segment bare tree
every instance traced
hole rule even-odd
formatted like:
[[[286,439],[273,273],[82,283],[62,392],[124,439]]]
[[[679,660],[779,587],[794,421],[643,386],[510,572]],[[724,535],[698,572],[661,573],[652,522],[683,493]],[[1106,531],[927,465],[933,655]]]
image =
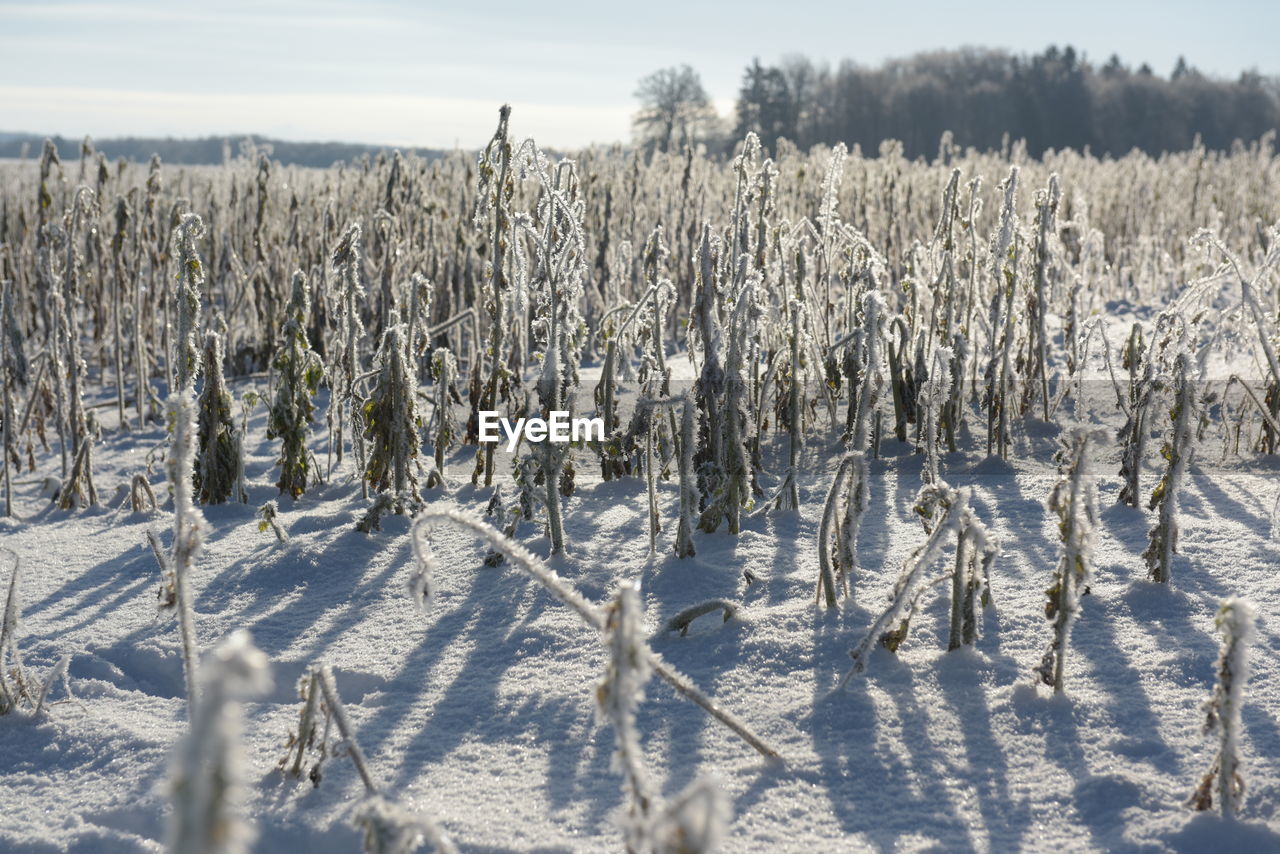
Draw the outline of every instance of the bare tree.
[[[632,121],[639,142],[649,148],[665,151],[687,144],[692,144],[704,138],[713,126],[716,115],[698,74],[688,64],[661,69],[643,78],[638,84],[635,94],[642,106]]]

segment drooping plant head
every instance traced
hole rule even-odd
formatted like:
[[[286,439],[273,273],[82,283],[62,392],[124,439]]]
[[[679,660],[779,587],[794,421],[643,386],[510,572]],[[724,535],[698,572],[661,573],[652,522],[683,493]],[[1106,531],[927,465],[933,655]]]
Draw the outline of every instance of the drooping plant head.
[[[495,207],[499,207],[499,194],[503,194],[504,199],[509,199],[513,191],[513,187],[500,186],[500,174],[505,164],[509,165],[512,155],[512,147],[508,135],[508,126],[511,110],[510,104],[503,104],[499,110],[499,122],[494,135],[480,156],[478,163],[478,188],[473,219],[475,226],[480,229],[487,227],[489,214]]]
[[[357,221],[348,225],[339,239],[332,252],[331,261],[334,268],[342,272],[343,276],[342,282],[345,287],[354,289],[357,294],[364,294],[358,271],[361,260],[361,226]]]
[[[310,294],[307,276],[300,270],[295,270],[292,279],[290,299],[286,310],[285,327],[286,335],[305,334],[306,319],[310,311]]]

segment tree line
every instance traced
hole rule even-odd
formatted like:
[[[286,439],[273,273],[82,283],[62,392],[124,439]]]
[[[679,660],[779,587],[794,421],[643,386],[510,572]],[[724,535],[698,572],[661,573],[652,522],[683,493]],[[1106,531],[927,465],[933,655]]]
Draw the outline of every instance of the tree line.
[[[642,104],[635,123],[637,142],[659,150],[700,140],[710,148],[729,147],[752,131],[771,149],[784,137],[805,150],[817,143],[858,145],[867,153],[875,153],[884,139],[900,140],[908,157],[935,155],[944,132],[950,131],[957,146],[997,151],[1012,140],[1024,139],[1029,153],[1036,157],[1048,149],[1089,149],[1095,154],[1120,156],[1135,148],[1152,155],[1191,148],[1197,136],[1210,149],[1229,149],[1235,140],[1253,140],[1280,126],[1280,80],[1249,70],[1230,80],[1204,74],[1180,58],[1167,77],[1144,64],[1134,69],[1114,54],[1104,65],[1093,65],[1072,47],[1051,46],[1040,54],[1022,55],[983,47],[933,51],[868,67],[847,60],[834,67],[794,55],[768,66],[755,58],[744,71],[734,113],[727,121],[717,118],[695,72],[687,66],[660,71],[642,80],[636,94]]]
[[[121,159],[132,162],[147,162],[153,154],[158,154],[165,164],[222,164],[248,148],[265,153],[278,162],[308,167],[325,168],[335,164],[354,161],[364,156],[375,157],[390,147],[353,143],[331,142],[294,142],[250,135],[233,137],[213,136],[198,138],[170,138],[124,137],[88,141],[57,136],[51,138],[61,160],[78,160],[84,145],[89,144],[112,160]],[[0,133],[0,158],[26,158],[39,156],[44,137],[36,134]],[[443,152],[421,149],[413,152],[428,161],[436,160]]]

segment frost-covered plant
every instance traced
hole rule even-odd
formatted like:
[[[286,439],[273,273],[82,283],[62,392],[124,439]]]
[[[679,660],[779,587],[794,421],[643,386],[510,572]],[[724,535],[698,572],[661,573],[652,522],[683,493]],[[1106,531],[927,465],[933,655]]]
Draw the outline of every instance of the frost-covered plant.
[[[950,399],[950,391],[953,384],[952,367],[955,352],[949,347],[938,346],[934,349],[932,365],[928,377],[923,383],[917,398],[920,414],[919,444],[923,446],[925,461],[922,471],[922,478],[926,484],[938,483],[940,479],[938,462],[939,446],[942,439],[940,432],[940,420],[945,420]]]
[[[77,444],[77,450],[65,483],[58,495],[58,503],[62,510],[78,507],[98,506],[97,492],[92,479],[92,446],[99,433],[95,419],[91,414],[85,421],[86,431]]]
[[[853,420],[849,441],[851,450],[855,452],[867,451],[870,421],[878,406],[880,394],[884,384],[883,359],[884,325],[886,314],[884,298],[878,291],[870,290],[864,295],[862,305],[862,319],[864,334],[861,339],[863,356],[859,371]]]
[[[3,462],[5,516],[13,516],[11,467],[17,465],[15,426],[16,412],[14,396],[15,389],[25,388],[28,382],[28,363],[24,352],[22,331],[18,324],[14,306],[15,298],[12,283],[7,280],[0,284],[0,382],[3,386],[3,392],[0,398],[0,419],[3,423],[3,442],[0,446]]]
[[[204,542],[205,522],[193,500],[193,471],[197,434],[194,402],[190,388],[171,395],[169,402],[169,419],[172,425],[171,443],[166,462],[173,495],[173,541],[169,567],[172,577],[166,581],[172,585],[173,595],[172,606],[176,608],[187,693],[189,717],[194,714],[194,708],[198,703],[198,686],[196,676],[198,656],[195,633],[190,580],[195,558]]]
[[[113,274],[111,308],[113,338],[112,342],[114,381],[117,400],[117,416],[120,428],[126,431],[130,428],[125,409],[125,347],[128,339],[125,329],[125,302],[128,279],[125,249],[129,234],[129,224],[132,217],[131,207],[124,197],[118,197],[115,209],[115,229],[111,241],[111,250]]]
[[[20,560],[13,553],[13,567],[10,577],[3,615],[0,619],[0,714],[8,714],[17,709],[20,699],[29,696],[25,674],[17,647],[18,622],[20,613],[19,594]]]
[[[1080,608],[1080,597],[1088,593],[1093,570],[1094,533],[1097,523],[1096,488],[1089,469],[1089,437],[1084,431],[1076,431],[1060,452],[1059,476],[1049,496],[1048,507],[1055,517],[1062,546],[1053,584],[1046,592],[1045,616],[1053,623],[1053,637],[1036,672],[1041,682],[1053,688],[1055,694],[1063,694],[1065,686],[1065,664],[1071,631]]]
[[[662,530],[662,514],[658,509],[658,474],[659,464],[658,434],[657,425],[661,423],[657,416],[649,415],[648,424],[644,432],[644,463],[645,497],[649,499],[649,556],[653,558],[658,552],[658,531]],[[639,413],[640,407],[635,408]]]
[[[189,212],[183,216],[173,233],[173,241],[176,246],[179,267],[175,302],[177,306],[176,351],[174,355],[176,390],[180,391],[193,389],[196,378],[200,371],[200,354],[198,340],[200,316],[200,289],[205,280],[204,270],[195,244],[205,233],[204,223],[198,215]]]
[[[1247,648],[1253,636],[1255,615],[1253,606],[1245,600],[1233,597],[1222,601],[1215,622],[1224,637],[1216,668],[1217,678],[1211,697],[1202,705],[1206,715],[1204,730],[1206,735],[1216,731],[1219,739],[1218,750],[1210,767],[1188,803],[1199,811],[1213,808],[1216,787],[1217,803],[1224,820],[1236,819],[1243,802],[1245,785],[1240,769],[1242,764],[1240,752],[1241,716],[1248,673]]]
[[[842,141],[833,147],[823,181],[820,208],[817,220],[821,241],[821,255],[824,290],[824,305],[834,305],[833,289],[837,280],[836,254],[841,224],[838,209],[841,185],[848,156],[847,148]],[[828,347],[832,342],[827,313],[823,311],[823,344]]]
[[[1149,504],[1150,509],[1158,509],[1158,519],[1149,536],[1149,544],[1143,555],[1146,561],[1150,578],[1159,583],[1170,583],[1173,557],[1177,553],[1178,527],[1178,498],[1190,459],[1194,452],[1198,422],[1194,369],[1189,355],[1183,351],[1177,355],[1175,362],[1174,392],[1175,400],[1170,415],[1172,427],[1161,453],[1168,463],[1165,475],[1153,490]]]
[[[65,182],[61,161],[59,157],[56,144],[47,137],[43,142],[41,157],[39,165],[39,178],[38,191],[35,208],[37,219],[37,240],[40,240],[40,234],[43,227],[54,212],[53,189],[49,183],[54,167],[57,167],[59,184]]]
[[[660,467],[657,450],[659,426],[662,422],[656,410],[674,409],[679,404],[682,410],[682,426],[677,449],[680,491],[679,512],[675,550],[678,558],[691,557],[695,552],[692,538],[698,504],[698,492],[693,470],[695,405],[691,395],[687,390],[683,395],[657,398],[642,398],[637,404],[637,415],[645,420],[645,466],[648,506],[650,555],[656,554],[657,535],[661,527],[656,484]]]
[[[365,294],[362,279],[361,226],[353,222],[346,229],[333,250],[331,262],[337,278],[336,299],[338,304],[337,333],[332,349],[325,349],[330,362],[328,373],[333,392],[329,410],[331,429],[335,409],[337,414],[336,434],[334,439],[339,463],[343,454],[343,424],[346,411],[350,409],[352,420],[352,442],[357,469],[363,473],[365,460],[359,413],[361,403],[357,388],[361,370],[359,350],[364,333],[360,304]]]
[[[664,808],[658,787],[652,781],[644,763],[643,750],[635,720],[636,711],[643,698],[644,687],[651,677],[652,656],[642,635],[642,611],[637,583],[625,582],[605,610],[604,642],[608,653],[604,678],[596,684],[597,715],[613,727],[616,745],[613,767],[623,775],[623,790],[629,803],[622,828],[626,850],[635,854],[654,852],[708,852],[714,847],[725,824],[726,800],[719,787],[709,781],[695,781],[677,801]]]
[[[954,567],[951,573],[952,589],[948,650],[954,650],[964,646],[971,646],[980,638],[982,624],[981,611],[991,603],[990,582],[990,568],[999,552],[998,546],[989,530],[978,518],[971,505],[963,516],[958,534]]]
[[[536,267],[528,288],[534,296],[534,329],[544,340],[537,390],[544,418],[556,411],[564,411],[578,382],[578,365],[586,327],[577,307],[582,297],[586,247],[583,226],[584,205],[579,196],[579,180],[573,161],[562,161],[549,171],[544,156],[529,140],[520,147],[520,170],[529,172],[540,185],[541,195],[534,219],[523,215],[517,219],[518,230],[529,237],[535,248]],[[544,442],[534,446],[534,458],[538,460],[545,492],[548,531],[554,554],[566,550],[560,496],[572,492],[571,444]]]
[[[242,502],[247,502],[248,498],[244,462],[244,441],[248,433],[248,422],[249,416],[260,401],[258,393],[253,389],[248,389],[243,392],[239,401],[240,407],[240,420],[236,435],[239,447],[236,491]]]
[[[954,524],[956,536],[956,549],[953,564],[950,571],[916,589],[905,610],[897,628],[881,636],[881,643],[892,652],[906,639],[919,596],[933,586],[949,578],[951,582],[951,594],[948,651],[973,645],[981,635],[981,612],[990,602],[990,567],[998,553],[997,544],[972,507],[972,497],[940,481],[936,484],[926,484],[918,493],[914,510],[921,520],[927,533],[933,532],[935,526]]]
[[[242,813],[249,786],[246,763],[240,743],[242,725],[241,700],[253,698],[271,690],[267,656],[254,646],[247,632],[238,629],[217,646],[199,670],[200,701],[195,705],[190,731],[177,747],[171,774],[173,808],[168,835],[168,850],[185,854],[237,854],[248,850],[255,837],[254,830]]]
[[[163,229],[159,226],[157,208],[163,187],[160,157],[153,154],[148,165],[148,173],[144,187],[143,215],[135,245],[135,269],[140,268],[144,251],[150,261],[148,272],[150,289],[140,274],[135,276],[133,295],[133,362],[136,412],[139,425],[145,424],[149,414],[158,412],[161,407],[149,408],[149,404],[155,397],[151,387],[146,330],[143,319],[147,311],[146,300],[148,291],[159,286],[156,275],[159,266],[158,245]]]
[[[659,225],[649,238],[643,257],[649,287],[634,305],[625,303],[606,313],[601,319],[601,336],[605,343],[605,357],[601,369],[601,378],[594,392],[595,402],[604,421],[605,440],[600,449],[603,478],[609,480],[629,472],[628,458],[639,426],[649,427],[650,412],[638,412],[626,435],[619,429],[618,406],[618,376],[625,349],[647,324],[650,332],[649,349],[645,356],[647,369],[661,376],[663,386],[667,385],[661,331],[674,287],[668,279],[657,279],[657,272],[667,251],[662,241],[662,229]],[[615,326],[612,318],[620,312],[624,319]]]
[[[42,681],[37,681],[27,673],[17,647],[21,606],[19,588],[21,573],[21,565],[18,555],[5,549],[13,561],[3,613],[0,619],[0,716],[26,710],[31,717],[39,716],[44,708],[50,689],[61,678],[70,696],[70,690],[66,675],[71,656],[62,656]]]
[[[376,495],[369,507],[356,523],[356,530],[368,534],[381,530],[381,522],[383,517],[388,514],[402,515],[406,508],[406,505],[397,501],[391,492],[384,492]]]
[[[424,816],[410,812],[402,806],[379,795],[368,797],[359,804],[353,816],[353,822],[362,834],[362,849],[365,854],[408,854],[415,851],[424,840],[434,851],[446,854],[457,851],[450,838],[438,824]]]
[[[128,500],[133,513],[152,512],[157,512],[159,508],[155,494],[145,474],[138,473],[132,478],[130,483]]]
[[[723,518],[731,535],[739,534],[741,512],[751,509],[754,475],[745,439],[753,428],[749,412],[749,380],[747,365],[754,328],[759,318],[760,308],[756,301],[756,290],[760,282],[756,274],[750,274],[735,295],[729,319],[724,374],[724,392],[721,398],[719,423],[722,434],[717,445],[719,456],[712,460],[713,470],[719,473],[718,485],[707,498],[707,504],[699,521],[699,528],[709,533],[717,530]]]
[[[930,320],[931,333],[936,331],[943,342],[951,341],[959,313],[958,304],[963,295],[956,279],[954,257],[956,253],[955,226],[960,219],[959,184],[962,170],[953,167],[943,191],[941,212],[929,247],[940,268],[939,273],[935,280],[935,290],[940,284],[944,292],[935,295],[935,302]],[[943,316],[938,317],[939,310]]]
[[[587,625],[599,632],[604,632],[607,620],[605,611],[587,599],[567,581],[521,545],[509,539],[479,518],[461,510],[428,508],[419,514],[411,531],[415,554],[415,570],[409,581],[409,593],[420,608],[426,608],[433,600],[435,558],[427,538],[429,526],[443,522],[456,524],[481,537],[493,549],[502,551],[508,559],[504,565],[511,565],[542,585],[559,601],[578,614]],[[684,675],[646,645],[650,669],[678,692],[726,726],[766,758],[777,758],[778,754],[735,717],[708,698]]]
[[[864,671],[867,664],[867,657],[874,644],[878,643],[891,651],[895,651],[905,637],[919,597],[925,590],[947,578],[943,575],[930,581],[925,578],[928,570],[942,552],[947,536],[959,529],[959,511],[968,506],[969,490],[961,490],[949,503],[940,522],[936,523],[924,544],[916,549],[908,560],[894,587],[889,606],[875,622],[862,641],[850,654],[854,664],[848,675]],[[938,488],[926,487],[921,492]]]
[[[262,505],[258,511],[259,520],[258,525],[259,532],[264,532],[270,527],[280,544],[287,545],[289,541],[289,537],[279,523],[278,518],[279,509],[276,500],[269,500]]]
[[[696,511],[700,501],[698,482],[694,471],[695,433],[695,404],[690,393],[686,390],[682,404],[678,470],[680,498],[679,516],[675,549],[678,558],[692,557],[695,553],[693,530],[696,523]]]
[[[788,467],[777,500],[777,508],[793,510],[800,508],[797,478],[800,454],[802,449],[804,432],[804,394],[807,383],[805,358],[811,345],[812,333],[812,322],[806,309],[805,277],[806,273],[805,252],[802,247],[795,252],[796,260],[789,270],[794,283],[791,297],[787,301],[787,312],[789,319],[787,377],[788,383],[785,425],[788,432]]]
[[[302,702],[297,730],[289,733],[286,755],[277,764],[283,771],[301,780],[307,756],[315,752],[316,758],[306,775],[314,787],[319,786],[323,776],[323,764],[329,756],[345,755],[349,757],[365,789],[365,797],[355,810],[353,821],[362,832],[364,854],[409,854],[425,839],[440,854],[452,854],[457,851],[448,834],[432,818],[411,812],[387,799],[379,786],[357,741],[354,727],[338,695],[332,673],[326,664],[313,666],[300,680],[298,687]],[[329,746],[330,728],[336,728],[341,739],[340,745]]]
[[[64,481],[58,496],[58,505],[64,510],[87,506],[97,506],[97,494],[92,475],[92,447],[99,433],[93,413],[85,407],[83,399],[88,371],[82,352],[79,316],[82,299],[81,281],[85,274],[79,249],[86,224],[96,212],[96,203],[91,190],[81,185],[74,194],[72,206],[64,218],[65,228],[50,227],[53,240],[43,257],[44,277],[51,286],[54,332],[50,351],[60,407],[59,426],[63,456]],[[49,250],[56,246],[65,252],[60,274],[53,272]],[[68,446],[71,452],[72,466],[67,468]],[[61,389],[63,377],[67,388]]]
[[[226,387],[222,366],[224,354],[222,336],[216,332],[209,332],[205,341],[203,382],[198,401],[197,458],[194,473],[194,487],[199,503],[220,504],[231,498],[241,478],[243,465],[240,436],[236,430],[232,416],[232,399]],[[240,500],[246,500],[242,493]]]
[[[325,718],[321,734],[327,738],[332,722],[343,741],[343,753],[349,757],[366,790],[366,795],[375,796],[380,794],[364,755],[355,738],[355,730],[335,688],[332,674],[326,664],[314,666],[298,685],[304,701],[299,732],[290,734],[289,746],[297,748],[299,755],[293,767],[299,767],[301,758],[314,743],[315,728],[318,727],[317,716],[321,715]],[[319,759],[307,776],[317,787],[322,776],[321,765],[327,756],[340,754],[322,742],[319,746]]]
[[[1149,432],[1149,418],[1151,405],[1158,387],[1152,355],[1145,355],[1141,343],[1141,327],[1135,323],[1128,343],[1123,354],[1123,362],[1130,375],[1127,415],[1126,422],[1118,433],[1122,445],[1120,475],[1123,480],[1117,501],[1137,508],[1140,501],[1140,478],[1145,446]]]
[[[452,405],[461,401],[457,388],[458,367],[456,357],[446,348],[439,348],[431,355],[430,372],[435,387],[435,398],[430,430],[432,438],[435,466],[434,475],[442,486],[445,470],[445,455],[456,443],[456,430],[452,414]]]
[[[694,299],[689,322],[689,350],[691,355],[700,348],[703,362],[693,391],[699,412],[699,441],[694,461],[698,468],[698,482],[702,496],[708,496],[718,488],[722,474],[717,468],[722,457],[721,442],[723,437],[721,400],[726,382],[722,361],[723,344],[719,304],[719,276],[718,272],[719,240],[713,237],[710,224],[703,226],[701,242],[697,251]]]
[[[57,246],[67,244],[66,232],[56,222],[42,227],[42,242],[37,251],[36,265],[37,281],[44,292],[46,301],[45,312],[50,329],[47,337],[50,381],[52,387],[56,430],[58,435],[62,477],[66,477],[69,467],[69,453],[66,379],[68,338],[70,327],[64,307],[67,300],[67,292],[62,277],[55,269],[53,259]]]
[[[503,490],[499,485],[494,490],[486,508],[485,515],[493,519],[493,525],[508,539],[514,540],[519,523],[524,517],[518,502],[511,504],[505,502]],[[483,562],[487,566],[495,567],[501,565],[506,559],[501,550],[490,549]],[[420,551],[418,539],[414,538],[415,556]]]
[[[410,360],[416,380],[420,369],[421,357],[428,344],[428,339],[432,331],[429,327],[434,303],[434,284],[420,273],[414,273],[410,278],[406,321],[407,329],[406,335],[410,354]],[[424,324],[429,328],[422,328]]]
[[[374,387],[362,408],[363,419],[369,451],[365,479],[376,492],[390,492],[395,498],[398,512],[411,511],[417,504],[416,489],[417,483],[413,468],[418,453],[420,420],[418,415],[414,374],[410,368],[404,327],[396,312],[392,312],[390,325],[385,332],[377,357],[378,370]]]
[[[925,525],[927,539],[908,559],[896,583],[887,608],[876,620],[862,641],[850,653],[854,663],[844,678],[844,682],[866,669],[870,652],[877,643],[894,653],[906,638],[920,598],[929,589],[959,574],[958,584],[953,587],[952,626],[960,629],[959,641],[964,644],[971,644],[978,634],[978,605],[988,603],[989,567],[996,553],[995,545],[971,509],[972,491],[968,488],[955,489],[941,482],[923,486],[916,499],[916,511]],[[952,569],[930,580],[926,575],[942,553],[947,539],[953,534],[957,542],[957,561]]]
[[[969,251],[966,259],[969,270],[969,279],[967,287],[965,310],[960,332],[970,341],[976,341],[976,329],[973,321],[979,300],[978,287],[979,272],[982,265],[979,262],[979,240],[978,219],[983,207],[983,201],[979,194],[984,180],[982,175],[975,175],[968,183],[969,197],[967,208],[967,213],[958,217],[959,221],[969,236]],[[976,368],[977,358],[971,362]]]
[[[613,727],[616,746],[612,766],[623,776],[623,790],[628,802],[627,814],[624,823],[624,837],[627,852],[649,851],[653,812],[658,805],[660,793],[653,784],[645,767],[643,752],[635,719],[637,709],[643,698],[643,690],[651,675],[648,652],[642,634],[642,617],[638,584],[626,581],[605,610],[604,642],[608,653],[604,678],[597,685],[595,693],[599,718]]]
[[[277,764],[280,769],[297,779],[301,779],[307,758],[312,751],[316,752],[317,758],[306,774],[314,787],[318,787],[323,775],[323,763],[328,757],[328,732],[333,716],[325,712],[322,731],[320,718],[323,700],[319,680],[319,668],[311,668],[301,677],[297,686],[302,705],[299,711],[299,723],[296,731],[290,731],[286,744],[286,753]]]
[[[507,134],[511,107],[503,104],[499,112],[499,122],[493,137],[479,157],[476,202],[473,220],[477,229],[487,231],[489,246],[485,266],[489,285],[483,303],[488,322],[485,352],[488,376],[482,380],[479,369],[473,369],[472,419],[478,419],[478,410],[498,411],[500,400],[507,398],[511,377],[506,365],[507,346],[506,327],[508,320],[505,300],[510,289],[506,266],[506,256],[512,241],[512,199],[515,189],[512,167],[514,150]],[[494,472],[493,456],[494,446],[486,443],[478,452],[473,484],[483,472],[485,486],[491,485]]]
[[[1237,385],[1241,388],[1246,400],[1252,403],[1262,422],[1264,430],[1270,430],[1273,435],[1280,436],[1280,422],[1270,414],[1267,403],[1261,400],[1245,380],[1237,374],[1233,374],[1229,378],[1224,391],[1224,397],[1231,387]],[[1238,453],[1239,435],[1243,425],[1243,416],[1235,430],[1235,446]],[[1266,438],[1265,433],[1261,439],[1265,444]]]
[[[1272,419],[1280,419],[1280,361],[1277,357],[1272,334],[1275,327],[1274,318],[1269,316],[1258,298],[1259,289],[1264,288],[1271,271],[1280,264],[1280,234],[1274,226],[1262,241],[1266,251],[1251,278],[1246,276],[1234,254],[1210,230],[1202,229],[1192,237],[1191,244],[1209,246],[1221,253],[1240,284],[1242,306],[1246,308],[1255,325],[1260,347],[1263,353],[1268,376],[1265,398]],[[1280,437],[1270,425],[1263,422],[1262,449],[1267,453],[1275,453]]]
[[[690,627],[694,621],[700,617],[717,612],[721,614],[722,621],[726,623],[738,614],[740,606],[733,602],[723,599],[710,599],[682,609],[666,623],[666,631],[679,631],[681,636],[686,636]]]
[[[732,817],[732,809],[728,796],[713,779],[699,778],[690,783],[676,799],[668,803],[657,820],[652,834],[655,854],[708,854],[718,849]]]
[[[958,332],[952,337],[951,358],[946,372],[949,382],[947,396],[940,413],[941,429],[946,441],[948,449],[953,452],[958,450],[957,437],[963,424],[965,415],[964,384],[966,369],[971,360],[969,343],[965,336]]]
[[[902,442],[907,441],[907,426],[910,421],[915,420],[918,385],[926,378],[917,373],[911,359],[912,338],[910,328],[903,315],[893,318],[888,339],[888,358],[895,426],[895,437]],[[927,366],[920,364],[922,369]]]
[[[1009,411],[1014,382],[1012,357],[1017,315],[1016,298],[1020,247],[1016,202],[1019,166],[1011,166],[1008,178],[1001,184],[1003,199],[998,226],[991,239],[989,256],[992,276],[995,281],[995,293],[990,312],[990,355],[986,371],[983,404],[988,416],[987,453],[997,452],[1002,458],[1007,457],[1009,441]]]
[[[593,392],[594,402],[604,422],[605,441],[600,444],[601,471],[603,479],[611,480],[627,473],[627,465],[623,458],[622,441],[618,411],[618,362],[626,357],[619,354],[620,345],[627,323],[634,315],[633,306],[625,304],[606,313],[601,319],[599,333],[605,347],[605,354],[601,369],[601,377]],[[629,315],[620,325],[614,320],[615,316],[625,311]]]
[[[868,483],[869,479],[865,455],[854,450],[843,459],[829,490],[819,528],[818,545],[819,568],[818,601],[825,599],[826,608],[836,607],[838,591],[849,596],[849,579],[857,569],[857,538],[861,520],[869,501]]]
[[[1048,359],[1049,345],[1046,321],[1050,306],[1050,268],[1056,234],[1056,216],[1061,194],[1057,174],[1050,174],[1047,188],[1036,193],[1036,203],[1035,290],[1028,293],[1028,322],[1029,334],[1027,368],[1024,378],[1025,383],[1023,409],[1025,413],[1036,393],[1041,396],[1044,420],[1049,421],[1050,405],[1048,375]]]
[[[841,511],[836,514],[837,523],[835,530],[837,545],[835,555],[837,583],[848,592],[851,588],[848,580],[858,571],[858,538],[862,519],[870,503],[869,483],[870,477],[865,454],[858,451],[849,453],[850,464],[848,470]]]
[[[378,296],[377,334],[382,334],[390,326],[391,312],[399,310],[399,302],[395,286],[398,246],[399,220],[385,209],[378,209],[373,216],[374,247],[381,243],[382,253],[380,276],[381,286]]]
[[[306,330],[306,320],[310,307],[309,289],[306,277],[301,271],[295,271],[293,279],[292,293],[282,330],[284,341],[271,363],[277,380],[275,398],[267,417],[267,438],[281,438],[282,445],[279,460],[281,474],[277,485],[281,493],[295,498],[303,494],[310,484],[318,479],[318,472],[313,472],[313,455],[307,450],[307,435],[314,411],[313,399],[324,376],[324,368],[319,356],[311,350]]]

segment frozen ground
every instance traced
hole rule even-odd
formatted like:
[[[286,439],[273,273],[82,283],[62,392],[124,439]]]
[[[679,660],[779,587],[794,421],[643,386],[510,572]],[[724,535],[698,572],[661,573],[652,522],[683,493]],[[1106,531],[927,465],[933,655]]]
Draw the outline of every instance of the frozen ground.
[[[867,674],[837,688],[855,646],[882,606],[903,559],[924,537],[911,511],[921,459],[892,441],[875,467],[854,599],[836,613],[814,608],[816,522],[837,449],[809,447],[801,477],[802,512],[753,516],[740,537],[698,535],[695,559],[672,557],[677,487],[661,485],[664,526],[658,558],[648,557],[643,480],[603,483],[590,456],[581,457],[578,493],[565,504],[571,554],[552,564],[590,598],[601,602],[621,579],[640,578],[654,647],[780,749],[786,763],[774,766],[656,680],[638,716],[648,761],[669,796],[703,773],[718,776],[734,803],[727,851],[1280,850],[1280,715],[1277,545],[1267,537],[1277,474],[1254,461],[1219,465],[1220,445],[1205,451],[1182,502],[1186,513],[1172,590],[1146,582],[1142,558],[1150,514],[1114,505],[1118,484],[1114,455],[1097,465],[1102,512],[1097,575],[1072,638],[1067,698],[1049,699],[1031,677],[1050,635],[1042,608],[1057,554],[1057,537],[1042,505],[1053,479],[1051,430],[1021,435],[1011,464],[956,453],[945,460],[949,483],[974,486],[978,511],[1001,538],[984,636],[975,651],[945,653],[946,597],[931,597],[896,658],[878,649]],[[417,613],[405,590],[411,564],[407,519],[392,518],[372,537],[353,530],[365,506],[357,486],[341,478],[281,510],[288,546],[257,530],[254,508],[277,493],[259,412],[249,466],[251,503],[204,508],[211,530],[195,576],[197,633],[203,650],[242,627],[271,658],[275,690],[247,708],[246,733],[260,851],[354,852],[360,843],[348,819],[362,788],[349,762],[332,760],[320,788],[283,779],[275,768],[297,713],[295,681],[312,662],[329,662],[375,773],[399,801],[439,818],[466,851],[619,850],[620,779],[609,769],[614,734],[593,717],[593,691],[603,667],[603,647],[578,618],[512,569],[482,567],[479,542],[453,529],[438,532],[440,598],[428,615]],[[52,511],[29,483],[19,495],[24,520],[4,522],[2,545],[21,556],[25,661],[40,673],[69,652],[73,701],[57,703],[45,720],[0,717],[0,849],[16,852],[159,851],[167,817],[166,773],[172,746],[187,726],[176,627],[156,606],[157,566],[142,543],[150,526],[168,543],[169,514]],[[1199,728],[1218,649],[1212,620],[1218,599],[1236,593],[1256,602],[1260,616],[1243,725],[1248,795],[1243,822],[1232,829],[1182,806],[1213,755]],[[98,455],[98,486],[107,497],[140,470],[163,432],[108,436]],[[739,619],[703,618],[685,638],[659,631],[667,617],[709,596],[742,603]],[[490,493],[465,484],[466,459],[457,456],[448,502],[481,512]],[[542,556],[549,546],[535,525],[524,525],[519,538]]]

